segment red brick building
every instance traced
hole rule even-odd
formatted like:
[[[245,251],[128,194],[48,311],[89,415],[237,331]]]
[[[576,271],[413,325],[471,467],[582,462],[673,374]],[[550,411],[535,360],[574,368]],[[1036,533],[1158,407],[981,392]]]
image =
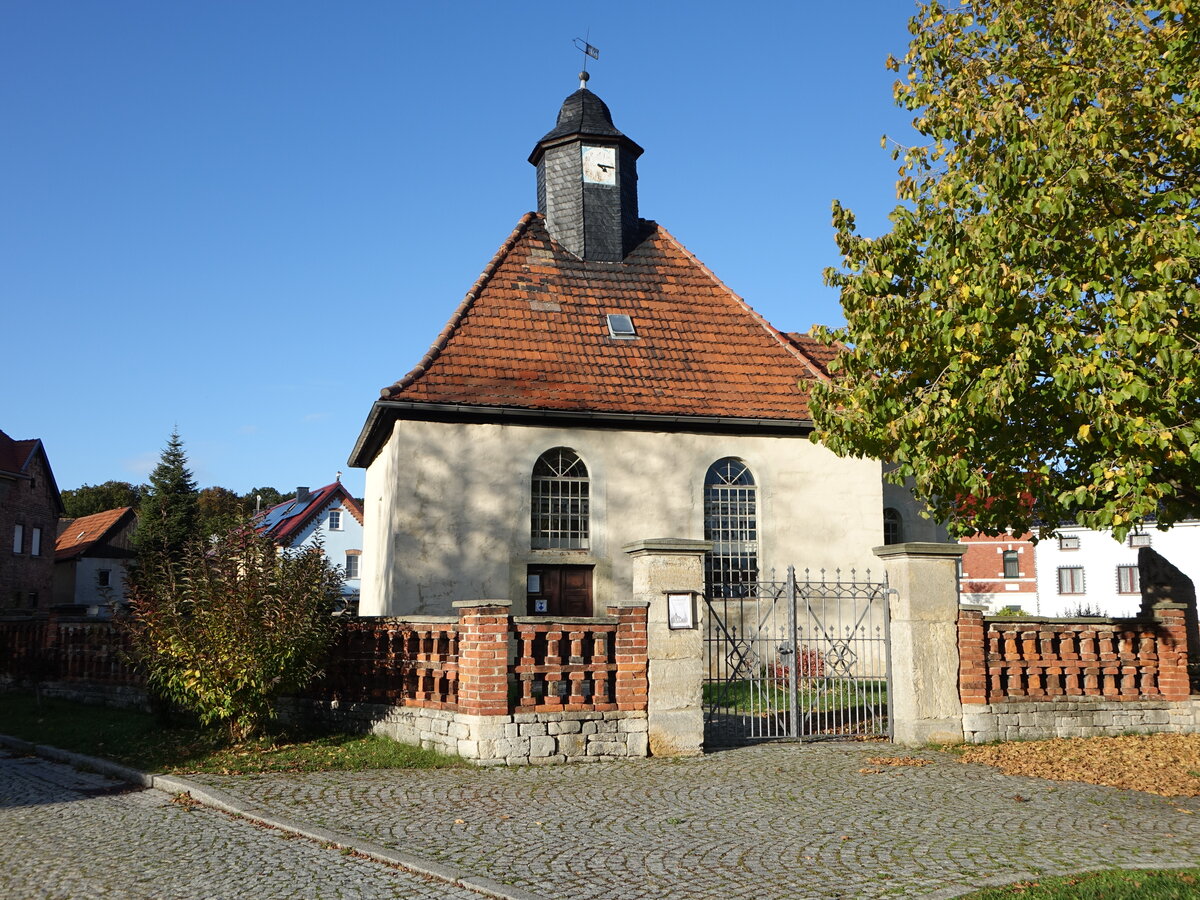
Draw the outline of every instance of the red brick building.
[[[44,447],[39,439],[15,440],[0,430],[0,539],[5,540],[6,549],[0,550],[0,609],[47,610],[52,601],[57,523],[64,508]]]
[[[1037,610],[1037,576],[1034,549],[1029,533],[1017,536],[1003,535],[992,537],[980,534],[960,540],[968,549],[962,560],[960,576],[960,599],[964,604],[986,604],[992,613],[1007,607],[1022,607],[1026,612],[1033,613]]]

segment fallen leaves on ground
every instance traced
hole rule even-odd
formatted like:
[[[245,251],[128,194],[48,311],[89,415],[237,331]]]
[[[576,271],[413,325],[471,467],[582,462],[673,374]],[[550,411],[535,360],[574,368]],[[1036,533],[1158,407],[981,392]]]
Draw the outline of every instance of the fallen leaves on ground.
[[[876,756],[867,758],[867,762],[872,766],[858,769],[858,774],[869,775],[883,774],[885,767],[923,767],[931,764],[931,760],[914,757],[886,757]]]
[[[1008,775],[1030,776],[1063,781],[1075,781],[1138,790],[1162,796],[1200,796],[1200,734],[1155,734],[1088,738],[1060,738],[1042,741],[1009,742],[995,745],[967,748],[962,755],[962,761],[982,763],[996,767]]]

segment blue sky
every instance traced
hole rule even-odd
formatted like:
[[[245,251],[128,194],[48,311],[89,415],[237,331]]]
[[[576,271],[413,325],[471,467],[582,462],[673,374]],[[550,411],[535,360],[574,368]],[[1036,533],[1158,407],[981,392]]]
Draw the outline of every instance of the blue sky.
[[[841,323],[836,294],[822,284],[821,269],[838,261],[828,210],[835,196],[857,213],[863,233],[883,233],[894,201],[895,164],[879,144],[883,132],[905,141],[911,116],[893,106],[887,54],[903,55],[913,5],[905,0],[862,0],[856,3],[384,3],[0,0],[0,293],[9,385],[0,404],[0,427],[14,438],[42,438],[61,487],[146,478],[173,428],[178,427],[201,486],[320,486],[341,470],[350,489],[361,495],[363,474],[345,463],[377,392],[414,366],[521,214],[536,206],[534,170],[525,159],[576,85],[581,58],[571,39],[589,32],[602,57],[589,63],[591,88],[610,105],[616,125],[647,150],[639,163],[640,211],[663,225],[779,328]]]

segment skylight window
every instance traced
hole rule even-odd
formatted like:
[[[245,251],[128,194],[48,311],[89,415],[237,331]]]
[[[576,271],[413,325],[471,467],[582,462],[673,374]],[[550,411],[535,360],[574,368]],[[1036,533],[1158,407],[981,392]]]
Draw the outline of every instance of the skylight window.
[[[637,336],[631,316],[623,314],[607,314],[607,320],[610,336],[617,339],[635,339]]]

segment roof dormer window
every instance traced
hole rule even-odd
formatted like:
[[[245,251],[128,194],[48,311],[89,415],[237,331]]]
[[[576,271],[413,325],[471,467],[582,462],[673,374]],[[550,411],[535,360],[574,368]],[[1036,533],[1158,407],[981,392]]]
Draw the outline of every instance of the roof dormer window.
[[[617,339],[635,339],[637,335],[632,320],[631,316],[623,314],[609,314],[606,316],[610,337]]]

